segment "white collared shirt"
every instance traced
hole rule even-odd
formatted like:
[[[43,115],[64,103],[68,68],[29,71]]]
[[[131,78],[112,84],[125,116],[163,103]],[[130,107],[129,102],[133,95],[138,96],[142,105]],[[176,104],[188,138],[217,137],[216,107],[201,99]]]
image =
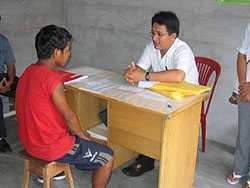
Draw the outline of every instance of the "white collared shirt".
[[[239,53],[244,54],[242,55],[246,55],[246,60],[248,63],[246,69],[247,67],[246,74],[246,81],[249,82],[250,80],[250,68],[249,64],[250,60],[250,24],[249,22],[245,30],[244,37],[242,41],[241,47],[240,47],[237,49]],[[238,93],[238,89],[239,85],[238,79],[236,83],[235,82],[235,87],[234,92],[237,93]]]
[[[245,31],[244,39],[243,39],[241,47],[238,48],[238,51],[242,54],[246,55],[246,61],[248,62],[250,59],[250,23],[249,23],[246,28]]]
[[[185,72],[185,81],[190,83],[197,84],[198,84],[198,73],[193,53],[189,46],[184,42],[177,38],[176,38],[174,42],[163,57],[161,57],[161,55],[160,50],[156,49],[154,46],[153,42],[150,42],[146,47],[144,51],[137,64],[139,66],[144,70],[148,70],[152,67],[153,72],[165,71],[171,69],[179,69]]]

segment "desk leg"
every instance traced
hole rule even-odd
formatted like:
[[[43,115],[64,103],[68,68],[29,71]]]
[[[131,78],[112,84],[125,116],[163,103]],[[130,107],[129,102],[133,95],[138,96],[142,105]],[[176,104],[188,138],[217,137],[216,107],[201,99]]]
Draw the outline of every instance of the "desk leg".
[[[194,179],[197,151],[199,131],[199,125],[201,106],[201,101],[180,112],[173,117],[166,119],[164,128],[163,132],[161,152],[160,168],[159,181],[159,188],[192,188]]]

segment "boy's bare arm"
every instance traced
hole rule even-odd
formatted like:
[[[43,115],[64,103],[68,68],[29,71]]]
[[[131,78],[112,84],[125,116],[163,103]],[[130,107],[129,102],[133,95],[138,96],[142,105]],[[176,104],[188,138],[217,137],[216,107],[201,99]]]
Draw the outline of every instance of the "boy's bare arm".
[[[81,130],[78,119],[76,115],[71,109],[68,104],[66,100],[63,83],[62,85],[62,83],[58,85],[53,92],[52,97],[53,101],[55,105],[59,111],[63,116],[66,121],[67,125],[73,134],[78,135],[80,138],[90,140],[90,139],[87,133],[85,133]]]

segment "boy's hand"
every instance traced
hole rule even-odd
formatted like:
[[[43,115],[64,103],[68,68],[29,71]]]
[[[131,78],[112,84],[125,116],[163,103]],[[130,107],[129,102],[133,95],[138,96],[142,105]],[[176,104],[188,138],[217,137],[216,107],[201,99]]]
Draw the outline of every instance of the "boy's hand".
[[[89,134],[86,132],[82,132],[76,135],[82,139],[87,140],[91,140],[90,134]]]

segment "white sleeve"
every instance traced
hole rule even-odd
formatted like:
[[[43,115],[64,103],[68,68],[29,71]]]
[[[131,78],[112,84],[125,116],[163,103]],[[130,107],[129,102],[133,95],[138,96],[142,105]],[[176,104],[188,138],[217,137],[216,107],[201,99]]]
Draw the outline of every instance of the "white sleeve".
[[[238,48],[238,51],[242,54],[246,55],[247,54],[249,49],[250,49],[249,45],[250,46],[249,42],[250,44],[250,23],[249,23],[245,30],[244,39],[243,39],[241,47]]]
[[[152,51],[151,46],[153,44],[148,44],[144,50],[144,51],[139,60],[137,63],[138,66],[145,70],[149,70],[152,64],[151,59],[150,61],[151,57],[150,59],[151,49]]]
[[[188,75],[190,71],[193,67],[194,66],[196,66],[195,63],[193,52],[188,48],[181,47],[180,49],[176,51],[176,53],[174,57],[174,68],[179,69],[185,72],[186,75]]]

